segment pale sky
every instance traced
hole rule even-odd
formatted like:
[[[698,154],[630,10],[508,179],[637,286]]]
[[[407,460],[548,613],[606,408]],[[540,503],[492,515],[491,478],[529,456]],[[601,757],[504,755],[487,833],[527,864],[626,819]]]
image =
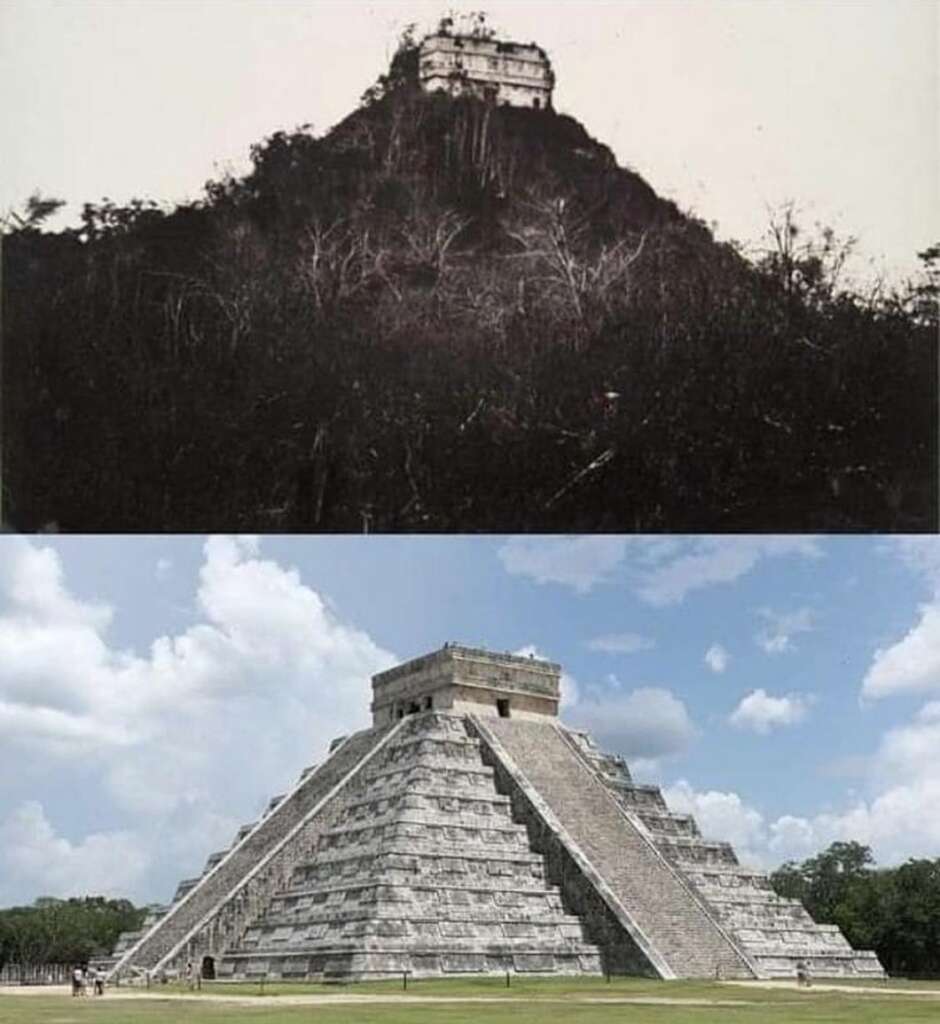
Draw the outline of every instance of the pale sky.
[[[940,239],[938,116],[938,4],[931,0],[624,0],[614,3],[501,0],[484,5],[494,26],[513,39],[537,41],[548,50],[557,72],[556,108],[575,117],[659,192],[718,228],[719,237],[758,242],[767,222],[767,206],[794,200],[808,226],[817,221],[861,238],[856,275],[869,276],[868,260],[897,278],[916,269],[915,252]],[[0,6],[0,153],[0,210],[20,204],[35,188],[69,200],[73,221],[84,201],[143,197],[172,202],[198,198],[204,182],[225,170],[246,171],[249,147],[275,131],[307,123],[324,132],[353,109],[362,93],[386,67],[402,27],[412,20],[430,28],[446,10],[484,7],[481,2],[264,0],[8,0]]]
[[[330,739],[368,724],[371,674],[452,641],[548,657],[564,665],[562,721],[589,729],[605,749],[625,755],[636,779],[661,784],[674,810],[694,813],[705,836],[732,841],[743,862],[771,868],[786,858],[805,859],[839,839],[869,843],[880,865],[940,854],[940,539],[856,537],[217,537],[171,536],[0,537],[0,907],[37,898],[107,892],[144,901],[168,901],[180,879],[195,874],[307,766],[323,758]]]

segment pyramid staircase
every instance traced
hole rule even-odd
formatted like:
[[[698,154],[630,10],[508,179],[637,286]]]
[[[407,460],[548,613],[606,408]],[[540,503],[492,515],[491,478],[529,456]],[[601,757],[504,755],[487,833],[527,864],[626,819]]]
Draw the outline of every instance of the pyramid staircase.
[[[522,720],[474,716],[470,720],[493,762],[501,767],[504,785],[528,808],[528,819],[566,853],[578,870],[603,896],[607,906],[646,957],[652,970],[661,977],[752,978],[759,972],[694,891],[642,831],[636,827],[592,764],[553,720]]]
[[[566,730],[568,740],[597,778],[612,792],[628,818],[683,879],[750,962],[759,976],[793,978],[797,961],[804,960],[816,977],[884,977],[884,972],[874,952],[853,950],[837,926],[816,923],[798,900],[777,896],[767,874],[740,866],[731,844],[703,839],[693,816],[670,811],[659,787],[634,784],[624,759],[600,752],[589,735]]]

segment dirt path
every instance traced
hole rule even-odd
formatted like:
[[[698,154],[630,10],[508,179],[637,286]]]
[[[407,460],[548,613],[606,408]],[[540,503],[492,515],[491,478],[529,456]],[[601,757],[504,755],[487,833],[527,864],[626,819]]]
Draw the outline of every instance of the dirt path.
[[[864,995],[885,996],[901,996],[906,995],[927,996],[940,999],[940,988],[924,989],[883,987],[874,985],[868,986],[840,984],[836,982],[818,982],[814,981],[808,991],[841,992]],[[804,992],[808,990],[793,981],[786,980],[772,981],[748,980],[746,981],[727,981],[720,984],[745,987]]]
[[[456,1004],[519,1003],[521,997],[489,996],[449,996],[394,994],[385,995],[348,993],[340,994],[309,994],[260,996],[217,993],[193,994],[176,991],[164,992],[149,990],[138,990],[124,987],[119,990],[110,989],[104,1000],[153,1000],[191,1002],[210,1002],[259,1007],[275,1004],[279,1006],[363,1005],[397,1003],[420,1004]],[[615,996],[553,997],[534,996],[526,1002],[570,1004],[631,1004],[709,1006],[754,1005],[744,1000],[638,996]],[[70,986],[0,986],[0,995],[30,996],[57,995],[70,998]]]
[[[107,990],[106,1000],[150,1000],[223,1003],[231,1005],[262,1007],[271,1005],[286,1006],[366,1005],[395,1003],[422,1004],[456,1004],[517,1003],[521,1001],[520,996],[451,996],[398,994],[316,993],[303,994],[253,995],[216,993],[192,994],[172,988],[168,991],[123,988]],[[731,999],[636,995],[608,996],[577,996],[555,997],[546,995],[527,998],[528,1003],[692,1006],[711,1007],[755,1005],[754,1001]],[[926,996],[940,999],[940,989],[902,989],[814,983],[809,992],[839,992],[865,996]],[[18,996],[22,997],[55,995],[71,998],[69,985],[37,985],[33,986],[0,986],[0,996]],[[799,988],[796,982],[782,981],[731,981],[721,983],[741,987],[753,987],[805,994],[806,990]]]

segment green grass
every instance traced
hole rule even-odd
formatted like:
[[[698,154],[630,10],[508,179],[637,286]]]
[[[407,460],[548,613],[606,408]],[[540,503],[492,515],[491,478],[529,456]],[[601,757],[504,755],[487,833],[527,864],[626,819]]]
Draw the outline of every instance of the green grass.
[[[891,996],[720,985],[706,982],[662,982],[639,979],[613,979],[609,984],[600,979],[513,979],[510,990],[498,979],[412,982],[407,993],[420,1001],[403,1003],[400,983],[376,982],[352,986],[266,985],[265,997],[248,1006],[213,1001],[205,998],[185,999],[178,985],[159,990],[159,999],[141,999],[112,989],[104,999],[73,999],[67,994],[0,996],[0,1024],[168,1024],[179,1021],[191,1024],[263,1021],[267,1024],[300,1024],[301,1020],[324,1024],[586,1024],[685,1024],[883,1024],[915,1024],[940,1021],[940,1000],[902,994],[905,987],[940,988],[937,983],[891,983],[899,994]],[[278,996],[327,993],[334,996],[366,994],[384,996],[382,1003],[288,1006]],[[201,996],[217,993],[258,995],[258,984],[205,985]],[[591,1002],[606,999],[681,999],[681,1006]],[[422,1004],[420,996],[506,1000],[491,1003],[471,1002],[451,1005],[429,1002]],[[703,1005],[707,1001],[720,1001],[723,1005]]]
[[[508,989],[502,976],[409,981],[407,991],[409,997],[430,996],[513,999],[527,1000],[534,999],[629,997],[664,997],[690,999],[714,999],[748,1001],[772,1001],[784,995],[791,999],[797,997],[781,984],[779,991],[767,988],[723,985],[702,981],[678,981],[665,983],[659,980],[633,977],[612,978],[609,983],[602,978],[527,978],[512,975]],[[344,993],[397,996],[404,990],[400,979],[349,984],[331,984],[294,982],[218,982],[203,982],[201,992],[193,993],[181,985],[167,985],[164,990],[168,996],[180,994],[210,994],[275,997],[281,995],[323,994],[340,995]],[[898,991],[913,989],[933,989],[940,992],[940,981],[918,981],[892,978],[888,983],[867,979],[836,981],[832,983],[868,989]],[[827,984],[823,978],[817,984]]]

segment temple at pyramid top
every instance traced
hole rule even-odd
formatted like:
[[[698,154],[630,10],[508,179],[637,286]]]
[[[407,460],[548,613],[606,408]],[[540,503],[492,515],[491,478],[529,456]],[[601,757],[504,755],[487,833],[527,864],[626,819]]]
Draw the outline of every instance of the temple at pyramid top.
[[[441,649],[414,659],[374,676],[372,710],[374,727],[391,724],[407,715],[429,710],[497,716],[506,718],[557,717],[561,667],[557,664],[525,656],[493,652],[448,642]]]
[[[539,659],[448,644],[373,677],[372,727],[335,740],[322,763],[304,768],[294,786],[272,799],[259,819],[241,826],[228,848],[210,854],[201,875],[182,879],[170,906],[152,912],[141,931],[123,934],[108,965],[111,980],[145,981],[198,965],[203,977],[335,980],[480,974],[636,974],[665,978],[790,978],[801,961],[818,977],[882,977],[883,971],[874,952],[853,949],[835,925],[816,923],[798,901],[776,895],[765,873],[740,864],[730,843],[702,835],[693,817],[670,809],[660,788],[633,781],[623,755],[603,752],[587,733],[569,728],[558,718],[560,666]],[[248,750],[239,770],[252,770]]]
[[[555,79],[549,58],[543,49],[534,43],[520,43],[471,34],[463,34],[440,30],[421,41],[419,57],[419,72],[422,88],[429,92],[444,91],[456,96],[472,95],[493,103],[550,110]]]

